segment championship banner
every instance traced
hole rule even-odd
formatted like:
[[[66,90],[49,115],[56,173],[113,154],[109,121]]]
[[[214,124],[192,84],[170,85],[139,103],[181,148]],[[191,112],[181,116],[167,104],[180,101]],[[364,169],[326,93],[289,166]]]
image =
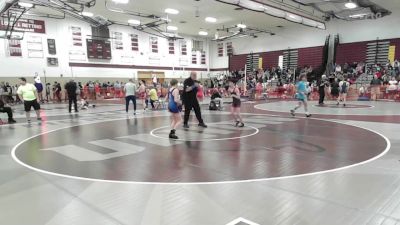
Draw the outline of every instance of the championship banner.
[[[390,46],[389,49],[388,59],[389,59],[391,63],[394,62],[395,58],[395,56],[396,46],[392,45],[394,46]]]
[[[45,25],[45,21],[41,20],[25,19],[19,19],[16,23],[14,27],[14,31],[28,32],[37,33],[46,33]],[[8,18],[4,17],[0,17],[0,30],[6,30],[8,26],[9,23]],[[10,22],[13,23],[13,21]],[[12,25],[11,23],[10,26]]]

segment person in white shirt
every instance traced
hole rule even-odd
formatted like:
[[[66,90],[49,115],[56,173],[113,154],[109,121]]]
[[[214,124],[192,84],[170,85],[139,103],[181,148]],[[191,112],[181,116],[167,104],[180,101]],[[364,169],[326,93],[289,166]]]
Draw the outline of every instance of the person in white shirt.
[[[398,87],[398,83],[395,77],[391,77],[393,78],[389,81],[389,85],[388,90],[391,91],[396,91]]]
[[[345,107],[346,105],[347,95],[350,85],[350,83],[345,79],[347,78],[343,78],[343,80],[339,82],[339,97],[337,101],[337,105],[339,105],[341,100],[342,102],[343,100],[343,106]]]
[[[365,96],[366,92],[367,89],[366,89],[365,85],[364,85],[360,87],[359,92],[359,96],[361,97]]]
[[[125,84],[124,89],[125,93],[126,105],[126,113],[128,113],[130,101],[134,102],[133,103],[134,109],[134,115],[136,115],[136,91],[137,89],[136,84],[133,83],[133,79],[129,79],[129,82]]]

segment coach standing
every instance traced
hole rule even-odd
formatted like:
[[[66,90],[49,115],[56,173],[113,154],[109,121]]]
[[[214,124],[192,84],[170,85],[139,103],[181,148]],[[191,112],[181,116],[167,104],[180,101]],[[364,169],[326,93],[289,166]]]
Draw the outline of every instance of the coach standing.
[[[184,87],[183,100],[185,108],[184,119],[184,128],[189,128],[188,123],[189,118],[191,110],[194,109],[196,117],[199,123],[198,126],[206,128],[207,127],[204,122],[201,115],[201,112],[199,103],[197,99],[197,90],[199,86],[198,82],[197,81],[197,73],[192,71],[189,78],[184,81]]]

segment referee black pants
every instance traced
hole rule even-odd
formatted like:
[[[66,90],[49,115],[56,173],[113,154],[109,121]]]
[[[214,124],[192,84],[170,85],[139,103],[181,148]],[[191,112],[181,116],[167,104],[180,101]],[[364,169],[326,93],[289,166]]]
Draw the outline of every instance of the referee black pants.
[[[187,100],[184,102],[185,106],[184,120],[184,124],[188,124],[188,122],[191,110],[194,109],[196,117],[199,123],[202,124],[204,123],[202,118],[201,113],[200,106],[198,101],[197,99],[195,100]]]

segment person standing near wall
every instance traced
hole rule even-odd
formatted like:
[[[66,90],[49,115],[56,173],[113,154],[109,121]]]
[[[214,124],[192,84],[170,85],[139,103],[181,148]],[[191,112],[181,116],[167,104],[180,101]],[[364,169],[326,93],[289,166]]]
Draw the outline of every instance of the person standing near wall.
[[[30,111],[33,106],[37,116],[37,120],[41,121],[40,112],[40,105],[37,101],[38,97],[37,89],[36,88],[33,84],[27,83],[26,79],[22,77],[18,79],[20,79],[20,85],[17,91],[19,98],[23,101],[24,107],[26,114],[27,122],[29,123],[31,122],[30,117]]]
[[[61,97],[61,90],[62,92],[61,88],[61,84],[56,82],[55,83],[55,95],[57,99],[57,100],[60,104],[62,102]]]
[[[43,89],[44,89],[42,84],[40,80],[41,79],[36,78],[35,81],[35,83],[34,84],[38,92],[39,100],[42,103],[44,103],[43,94]]]
[[[185,107],[184,122],[184,128],[189,128],[188,122],[191,110],[194,109],[196,117],[199,123],[198,126],[202,127],[207,128],[207,126],[204,122],[201,115],[201,111],[199,103],[197,99],[197,90],[199,86],[199,85],[196,79],[197,79],[197,73],[193,71],[192,71],[189,78],[188,78],[184,81],[183,98]]]
[[[71,79],[67,84],[66,82],[65,88],[68,96],[69,106],[69,113],[71,113],[72,103],[73,101],[74,105],[75,112],[79,112],[78,111],[77,101],[78,87],[75,81]]]
[[[148,104],[147,97],[147,89],[145,80],[141,80],[140,82],[139,91],[139,96],[142,101],[142,104],[145,112],[147,109]]]
[[[374,75],[374,77],[370,84],[371,86],[371,96],[372,100],[377,100],[380,93],[380,87],[382,86],[382,82],[379,78],[378,75]]]
[[[152,105],[152,110],[155,110],[155,106],[154,103],[158,101],[158,95],[156,87],[152,87],[150,88],[151,90],[149,92],[149,96],[151,107]]]
[[[127,82],[124,86],[125,97],[126,103],[126,113],[128,113],[129,109],[129,105],[131,100],[132,101],[134,108],[134,113],[132,114],[136,115],[136,106],[137,108],[136,101],[136,91],[137,89],[136,84],[133,83],[133,79],[129,79],[128,84]]]

